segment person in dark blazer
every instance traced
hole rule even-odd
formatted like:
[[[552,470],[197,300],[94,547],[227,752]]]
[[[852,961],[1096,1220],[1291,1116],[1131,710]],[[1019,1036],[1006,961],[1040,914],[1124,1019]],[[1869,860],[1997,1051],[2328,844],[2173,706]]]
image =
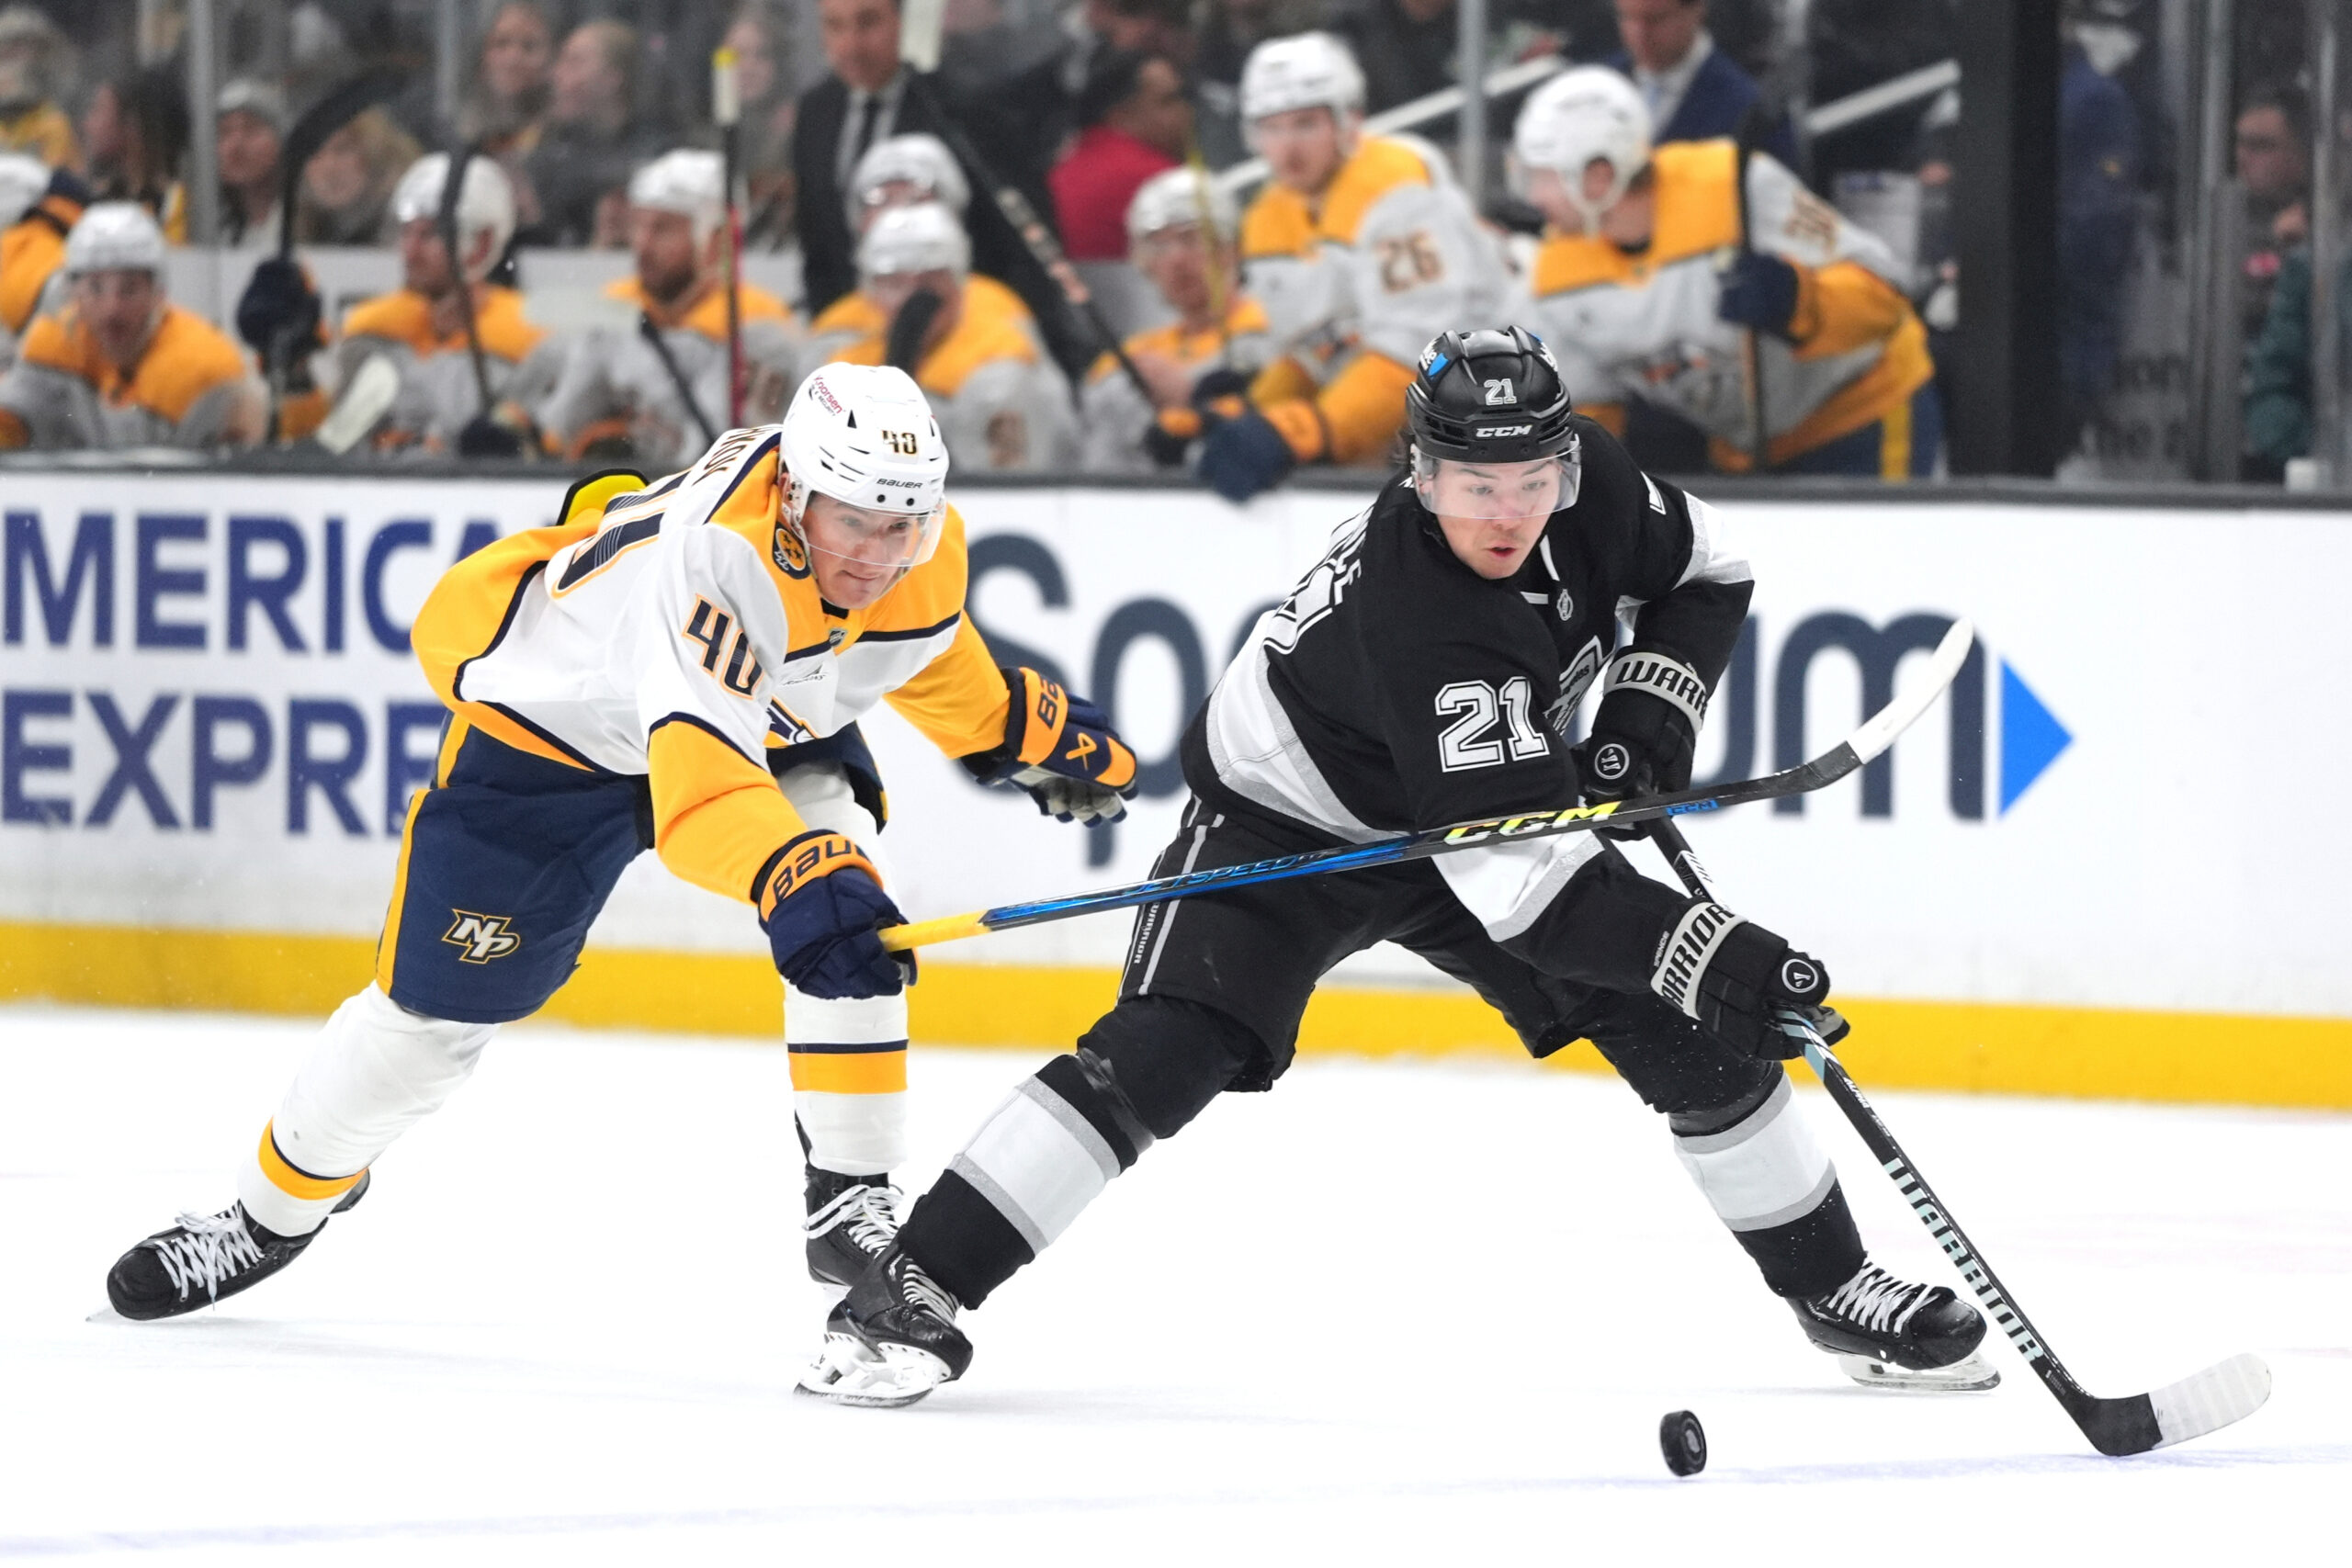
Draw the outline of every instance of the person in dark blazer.
[[[1694,141],[1736,135],[1761,92],[1757,82],[1726,53],[1716,48],[1705,27],[1706,0],[1614,0],[1623,47],[1601,62],[1631,77],[1652,112],[1654,142]],[[1783,112],[1756,145],[1792,170],[1800,169],[1792,130]]]
[[[818,11],[830,74],[799,100],[792,156],[797,189],[795,220],[803,254],[804,309],[809,320],[857,287],[854,239],[843,192],[864,151],[891,135],[942,132],[938,107],[951,96],[947,83],[935,74],[917,82],[900,61],[898,0],[819,0]],[[1072,315],[1056,286],[993,204],[989,183],[978,170],[964,168],[974,195],[969,218],[973,268],[1012,287],[1035,316],[1050,353],[1067,368],[1083,369],[1101,350]],[[994,121],[956,96],[948,106],[995,173],[1019,187],[1049,223],[1053,210],[1041,160],[993,134]]]

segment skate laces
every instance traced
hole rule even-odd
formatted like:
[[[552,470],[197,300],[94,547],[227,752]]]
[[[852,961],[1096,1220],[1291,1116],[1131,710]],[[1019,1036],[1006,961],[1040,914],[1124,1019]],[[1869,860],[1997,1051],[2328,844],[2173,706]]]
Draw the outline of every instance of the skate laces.
[[[183,1213],[176,1220],[180,1234],[148,1241],[181,1297],[186,1298],[200,1286],[209,1299],[217,1299],[218,1286],[238,1271],[262,1261],[262,1253],[237,1206],[209,1216]]]
[[[893,1271],[902,1298],[908,1304],[922,1308],[943,1320],[952,1322],[959,1306],[954,1296],[935,1281],[918,1265],[900,1253],[898,1268]]]
[[[811,1239],[822,1235],[845,1225],[852,1241],[869,1254],[880,1254],[896,1235],[898,1225],[896,1204],[903,1194],[893,1185],[859,1185],[844,1190],[808,1217],[803,1233]]]
[[[1844,1316],[1876,1333],[1899,1334],[1926,1300],[1933,1287],[1897,1280],[1874,1264],[1868,1264],[1824,1301],[1825,1311]]]

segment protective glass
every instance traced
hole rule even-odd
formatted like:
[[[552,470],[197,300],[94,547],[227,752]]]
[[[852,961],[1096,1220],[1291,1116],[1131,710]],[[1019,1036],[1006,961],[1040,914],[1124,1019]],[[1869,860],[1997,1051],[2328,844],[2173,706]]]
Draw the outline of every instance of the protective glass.
[[[1439,515],[1479,520],[1511,521],[1546,516],[1574,504],[1580,490],[1581,462],[1565,454],[1516,463],[1490,463],[1431,457],[1416,454],[1414,470],[1417,489],[1426,509]]]

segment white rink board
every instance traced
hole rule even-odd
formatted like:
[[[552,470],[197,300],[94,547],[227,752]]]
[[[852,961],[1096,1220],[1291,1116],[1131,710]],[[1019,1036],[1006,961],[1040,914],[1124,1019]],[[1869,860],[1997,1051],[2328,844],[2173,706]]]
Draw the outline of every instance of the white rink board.
[[[1874,628],[1910,614],[1974,618],[1984,651],[1981,816],[1957,813],[1940,705],[1895,748],[1890,812],[1864,817],[1861,785],[1849,780],[1788,815],[1760,807],[1689,823],[1731,902],[1829,959],[1841,988],[1858,996],[2352,1015],[2352,974],[2338,961],[2335,894],[2352,870],[2352,822],[2324,794],[2352,763],[2334,671],[2337,584],[2352,580],[2352,525],[2312,512],[2197,512],[1955,502],[1752,504],[1731,508],[1747,526],[1758,581],[1750,699],[1738,680],[1718,699],[1698,771],[1724,768],[1734,735],[1750,738],[1739,773],[1834,742],[1861,712],[1854,656],[1831,646],[1797,674],[1791,634],[1818,632],[1838,615]],[[475,538],[552,521],[554,483],[105,475],[10,475],[1,572],[0,919],[372,935],[379,923],[396,843],[387,748],[398,707],[432,697],[399,643],[434,574]],[[1023,797],[983,792],[887,713],[867,726],[890,786],[894,823],[882,842],[895,894],[917,919],[1144,875],[1182,805],[1173,744],[1191,694],[1214,677],[1250,615],[1285,589],[1359,500],[1289,491],[1238,510],[1197,491],[1065,489],[973,491],[959,497],[976,548],[974,610],[1011,662],[1015,643],[1057,663],[1078,689],[1106,702],[1161,792],[1139,803],[1102,863],[1089,863],[1089,835],[1039,818]],[[625,880],[597,932],[611,944],[650,949],[760,949],[758,931],[739,908],[684,886],[645,856]],[[1122,916],[1012,933],[941,953],[956,961],[1114,963],[1125,940]],[[2073,742],[2003,810],[2004,665],[2011,667]],[[153,779],[177,826],[160,829],[135,788],[91,825],[116,756],[93,693],[134,731],[159,698],[174,697],[151,751]],[[346,725],[365,733],[366,754],[341,787],[356,830],[345,830],[323,784],[302,791],[308,824],[293,829],[288,776],[296,703],[313,774],[333,774]],[[211,823],[197,827],[198,701],[209,725]],[[432,715],[416,705],[401,732],[416,777],[432,749]],[[1426,979],[1416,960],[1377,953],[1354,973]],[[2222,813],[2233,788],[2285,801],[2260,815]],[[110,577],[110,641],[100,644],[92,579]],[[86,576],[70,604],[62,601],[76,537],[87,539]],[[257,716],[270,738],[266,764],[243,766]],[[1805,721],[1800,744],[1782,717],[1801,690]],[[274,603],[300,644],[286,649],[268,611]],[[290,572],[285,533],[302,540],[302,570]]]

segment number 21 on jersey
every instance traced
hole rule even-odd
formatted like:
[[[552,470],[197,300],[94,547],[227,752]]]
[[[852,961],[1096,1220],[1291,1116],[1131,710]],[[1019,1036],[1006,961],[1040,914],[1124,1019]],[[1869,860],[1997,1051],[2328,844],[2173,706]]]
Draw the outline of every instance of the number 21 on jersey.
[[[1442,770],[1453,773],[1500,764],[1506,761],[1523,761],[1549,755],[1551,749],[1547,737],[1532,721],[1532,683],[1520,675],[1497,685],[1480,681],[1455,682],[1441,688],[1435,695],[1435,712],[1439,716],[1460,716],[1439,735],[1440,760]],[[1499,720],[1503,734],[1494,735]]]

